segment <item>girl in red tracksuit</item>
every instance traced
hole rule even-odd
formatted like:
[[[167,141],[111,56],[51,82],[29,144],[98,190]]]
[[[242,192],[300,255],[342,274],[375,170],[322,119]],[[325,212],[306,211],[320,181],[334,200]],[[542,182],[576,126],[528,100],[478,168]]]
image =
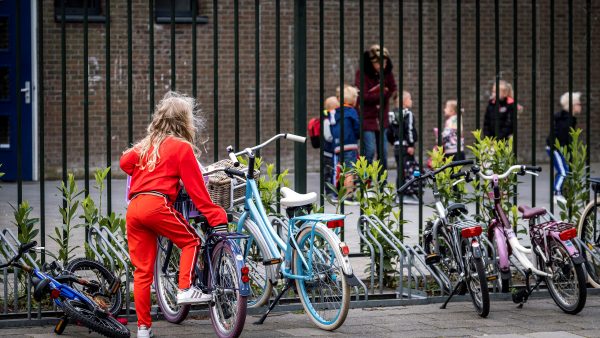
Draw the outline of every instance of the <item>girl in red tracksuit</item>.
[[[173,204],[180,188],[181,179],[196,208],[207,217],[210,226],[218,226],[227,223],[227,216],[223,209],[212,202],[206,188],[193,146],[195,137],[194,99],[169,91],[157,106],[153,119],[147,129],[146,137],[124,152],[119,163],[123,171],[132,177],[129,194],[130,203],[126,214],[128,244],[131,259],[134,266],[134,297],[138,319],[138,337],[151,337],[150,294],[155,259],[157,252],[157,236],[165,236],[181,248],[178,301],[179,305],[209,301],[211,297],[195,287],[191,286],[194,271],[193,266],[197,258],[200,242],[198,235],[181,214],[174,210]]]

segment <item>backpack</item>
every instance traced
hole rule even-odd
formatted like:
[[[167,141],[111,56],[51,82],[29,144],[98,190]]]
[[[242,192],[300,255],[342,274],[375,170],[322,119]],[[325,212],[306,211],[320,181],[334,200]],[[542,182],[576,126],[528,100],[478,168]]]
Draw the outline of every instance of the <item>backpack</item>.
[[[313,148],[320,148],[320,132],[321,124],[320,117],[310,118],[308,125],[308,134]]]

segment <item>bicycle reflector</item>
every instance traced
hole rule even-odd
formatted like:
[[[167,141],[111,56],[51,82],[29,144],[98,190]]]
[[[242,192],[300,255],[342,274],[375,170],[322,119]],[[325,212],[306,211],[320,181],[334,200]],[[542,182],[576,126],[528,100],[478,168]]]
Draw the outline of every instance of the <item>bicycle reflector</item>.
[[[249,268],[246,266],[245,266],[241,268],[241,274],[242,274],[241,278],[242,282],[247,283],[248,283],[250,279],[249,276]]]
[[[463,228],[461,231],[461,236],[464,238],[476,237],[482,234],[482,227],[480,226],[474,226],[472,227]]]
[[[339,228],[344,227],[344,219],[338,219],[336,220],[332,220],[327,222],[327,227],[332,229],[335,228]]]
[[[341,242],[339,246],[343,256],[348,256],[349,254],[350,250],[348,246],[345,242]]]
[[[50,293],[51,300],[52,299],[57,299],[60,295],[60,290],[58,289],[52,289]]]
[[[564,241],[572,239],[576,237],[577,235],[577,231],[575,227],[568,229],[561,232],[560,232],[559,236],[560,240]]]

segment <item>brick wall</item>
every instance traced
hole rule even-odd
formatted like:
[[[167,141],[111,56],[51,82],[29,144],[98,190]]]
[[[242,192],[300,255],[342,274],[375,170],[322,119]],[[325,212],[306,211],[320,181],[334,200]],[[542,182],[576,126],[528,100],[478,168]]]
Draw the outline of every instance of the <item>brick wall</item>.
[[[554,101],[550,102],[549,1],[538,0],[537,101],[536,149],[531,149],[532,130],[531,119],[531,4],[520,1],[518,9],[518,100],[526,109],[518,116],[519,155],[529,161],[534,150],[539,161],[547,161],[544,146],[549,127],[550,112],[558,109],[558,97],[568,89],[568,51],[567,0],[556,0],[556,20]],[[423,1],[423,93],[418,93],[418,24],[417,1],[404,1],[403,66],[404,87],[413,93],[416,114],[423,114],[424,125],[420,145],[429,150],[435,141],[430,131],[437,123],[437,23],[437,1]],[[60,24],[54,21],[53,0],[44,2],[44,58],[46,167],[48,177],[61,176],[61,69]],[[127,17],[125,1],[111,1],[111,97],[112,101],[111,148],[113,166],[117,166],[120,153],[127,145]],[[80,171],[83,163],[83,23],[67,23],[67,145],[69,170]],[[105,87],[106,83],[105,35],[104,24],[89,23],[89,63],[90,163],[93,167],[104,166],[106,161]],[[219,1],[219,43],[218,146],[222,159],[226,154],[224,148],[234,142],[234,57],[233,0]],[[254,2],[239,0],[240,62],[240,144],[245,147],[255,144],[255,33]],[[134,141],[142,137],[150,117],[149,88],[148,1],[133,0],[133,119]],[[260,6],[260,119],[263,140],[275,133],[275,1],[263,1]],[[197,93],[207,124],[204,132],[208,139],[204,163],[211,163],[214,144],[213,128],[214,110],[212,1],[199,1],[199,14],[208,16],[209,24],[197,26]],[[467,131],[475,130],[475,3],[462,1],[462,78],[461,91],[464,110],[464,126]],[[293,0],[281,1],[281,130],[293,132]],[[308,118],[317,116],[319,108],[319,1],[307,1],[307,38]],[[481,1],[481,77],[480,98],[481,124],[495,70],[494,24],[494,1]],[[338,1],[325,1],[325,96],[334,95],[340,73],[339,10]],[[442,101],[456,97],[456,3],[444,1],[442,25],[443,54]],[[359,2],[347,0],[345,4],[344,76],[347,82],[353,83],[359,60]],[[155,38],[155,95],[157,102],[170,86],[170,26],[153,23]],[[177,24],[176,29],[176,89],[191,95],[192,75],[191,24]],[[574,45],[573,74],[575,91],[585,91],[585,7],[577,0],[574,9]],[[512,2],[502,1],[501,5],[500,68],[502,78],[514,83]],[[385,1],[384,24],[384,45],[390,50],[397,79],[400,70],[398,62],[399,44],[398,1]],[[592,136],[600,132],[600,119],[595,118],[599,99],[596,85],[599,79],[598,58],[598,2],[593,2],[591,91]],[[365,1],[365,47],[379,42],[378,1]],[[292,168],[293,148],[288,142],[282,142],[282,166]],[[309,169],[318,169],[318,151],[308,148]],[[600,138],[594,138],[591,146],[593,160],[600,160],[598,149]],[[269,161],[275,161],[273,147],[264,153]],[[585,128],[582,114],[579,125]]]

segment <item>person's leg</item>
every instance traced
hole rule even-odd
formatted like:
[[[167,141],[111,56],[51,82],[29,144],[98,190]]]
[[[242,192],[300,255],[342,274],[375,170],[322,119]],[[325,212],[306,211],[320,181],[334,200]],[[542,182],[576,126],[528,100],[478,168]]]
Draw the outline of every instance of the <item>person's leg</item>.
[[[364,155],[368,163],[372,163],[375,155],[376,147],[376,141],[375,132],[371,131],[365,131],[363,132],[364,144]]]
[[[326,194],[333,194],[333,191],[327,183],[334,184],[333,175],[333,160],[331,157],[325,156],[323,158],[324,178],[323,176],[324,186],[324,190]]]
[[[141,201],[141,196],[132,201],[129,206],[126,218],[127,224],[127,234],[130,258],[135,268],[134,273],[134,299],[138,321],[138,327],[143,326],[150,328],[152,324],[150,312],[151,304],[151,285],[154,277],[153,273],[157,247],[156,242],[156,234],[148,227],[141,223],[139,215],[147,209],[152,209]]]
[[[555,186],[554,186],[556,194],[562,194],[562,188],[565,179],[568,172],[568,166],[564,157],[558,150],[554,150],[554,158],[555,166],[557,173],[555,181]]]
[[[383,132],[383,154],[380,156],[382,165],[384,170],[387,170],[388,150],[388,144],[387,133],[387,129],[384,129]]]

